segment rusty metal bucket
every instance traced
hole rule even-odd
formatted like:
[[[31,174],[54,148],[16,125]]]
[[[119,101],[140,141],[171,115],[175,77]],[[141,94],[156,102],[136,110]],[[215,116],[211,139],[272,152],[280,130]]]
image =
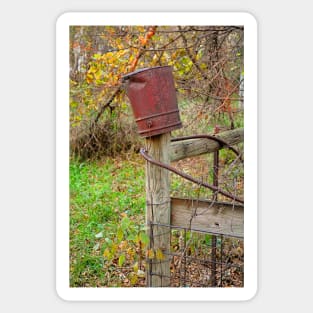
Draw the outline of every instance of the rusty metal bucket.
[[[182,127],[182,124],[180,119],[172,70],[171,66],[161,66],[163,67],[144,68],[128,74],[123,77],[124,81],[127,81],[127,85],[126,89],[127,95],[130,100],[137,125],[139,134],[143,137],[149,137],[169,132]]]

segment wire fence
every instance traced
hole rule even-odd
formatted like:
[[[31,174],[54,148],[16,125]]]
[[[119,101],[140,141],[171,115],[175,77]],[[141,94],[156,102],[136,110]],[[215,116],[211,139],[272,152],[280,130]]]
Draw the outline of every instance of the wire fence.
[[[157,276],[161,281],[162,287],[244,287],[244,243],[243,238],[230,237],[219,234],[182,227],[173,227],[175,226],[156,223],[151,223],[150,226],[151,233],[155,227],[164,231],[160,234],[168,233],[170,238],[170,251],[165,253],[159,258],[148,258],[147,263],[149,271],[150,281],[152,276]],[[162,273],[153,271],[152,269],[154,264],[160,264],[165,263],[170,265],[170,276],[166,276]],[[152,248],[155,235],[150,237],[151,243]],[[167,280],[166,284],[161,280]]]
[[[174,171],[171,175],[171,224],[159,223],[151,220],[147,222],[150,230],[150,249],[154,252],[152,256],[147,258],[148,277],[147,282],[149,288],[153,279],[158,279],[161,286],[168,287],[244,287],[244,250],[243,217],[243,205],[209,189],[204,188],[204,184],[195,184],[178,175]],[[243,194],[243,160],[234,154],[232,156],[227,154],[217,160],[213,153],[207,155],[175,162],[175,167],[204,182],[209,182],[242,198]],[[158,237],[169,238],[169,248],[161,252],[159,256],[155,256],[154,241],[158,241]],[[162,270],[162,264],[169,266],[170,271],[165,274]],[[157,212],[159,206],[165,203],[158,204],[154,203],[152,211]],[[176,207],[184,202],[185,210]],[[242,147],[238,146],[241,153]]]

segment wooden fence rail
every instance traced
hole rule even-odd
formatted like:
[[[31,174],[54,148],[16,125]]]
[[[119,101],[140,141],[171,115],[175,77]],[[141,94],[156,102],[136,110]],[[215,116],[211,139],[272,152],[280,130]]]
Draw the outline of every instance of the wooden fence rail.
[[[174,227],[180,227],[193,230],[207,232],[229,236],[242,238],[244,233],[243,212],[244,206],[241,204],[234,204],[226,202],[223,202],[195,199],[171,198],[171,225]]]
[[[220,149],[220,144],[216,141],[204,138],[199,139],[192,139],[183,141],[173,142],[170,145],[170,149],[169,153],[170,157],[170,161],[177,161],[189,157],[201,155],[207,153],[211,153]],[[232,130],[223,132],[215,136],[218,138],[220,138],[227,142],[230,145],[234,145],[243,142],[244,136],[244,129],[242,128]]]

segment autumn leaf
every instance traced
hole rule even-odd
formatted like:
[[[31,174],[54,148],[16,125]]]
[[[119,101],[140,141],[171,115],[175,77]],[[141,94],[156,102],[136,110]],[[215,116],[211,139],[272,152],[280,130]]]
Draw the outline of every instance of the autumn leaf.
[[[146,38],[145,38],[141,36],[140,35],[138,39],[140,43],[143,47],[145,45],[147,41]]]
[[[133,269],[136,274],[139,268],[138,265],[138,262],[135,262],[133,266]]]
[[[118,265],[121,267],[124,263],[126,258],[124,254],[120,255],[118,262]]]
[[[139,236],[141,242],[146,246],[149,244],[149,237],[145,232],[141,232]]]
[[[122,228],[119,228],[117,232],[117,238],[119,242],[123,239],[123,232]]]
[[[149,259],[153,259],[155,255],[153,249],[148,249],[147,252],[147,256]]]
[[[158,248],[156,251],[156,259],[159,260],[164,260],[165,258],[165,257],[162,251],[160,251],[162,250]]]
[[[131,285],[135,285],[136,284],[138,280],[138,276],[136,274],[132,274],[134,275],[131,275],[130,280]]]

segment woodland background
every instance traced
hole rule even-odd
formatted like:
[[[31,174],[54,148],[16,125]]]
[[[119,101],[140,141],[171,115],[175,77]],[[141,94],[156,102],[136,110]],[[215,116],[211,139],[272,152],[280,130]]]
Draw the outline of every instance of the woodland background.
[[[244,67],[243,61],[244,55],[244,32],[243,27],[237,26],[158,26],[73,26],[70,30],[70,97],[71,153],[84,159],[99,157],[106,155],[114,156],[123,151],[136,150],[138,146],[138,138],[129,103],[125,95],[121,79],[123,75],[140,68],[168,65],[172,66],[181,113],[184,123],[184,128],[176,134],[191,133],[197,130],[208,132],[218,124],[224,128],[233,129],[235,125],[234,114],[243,111]],[[227,114],[227,120],[214,120],[221,113]]]

